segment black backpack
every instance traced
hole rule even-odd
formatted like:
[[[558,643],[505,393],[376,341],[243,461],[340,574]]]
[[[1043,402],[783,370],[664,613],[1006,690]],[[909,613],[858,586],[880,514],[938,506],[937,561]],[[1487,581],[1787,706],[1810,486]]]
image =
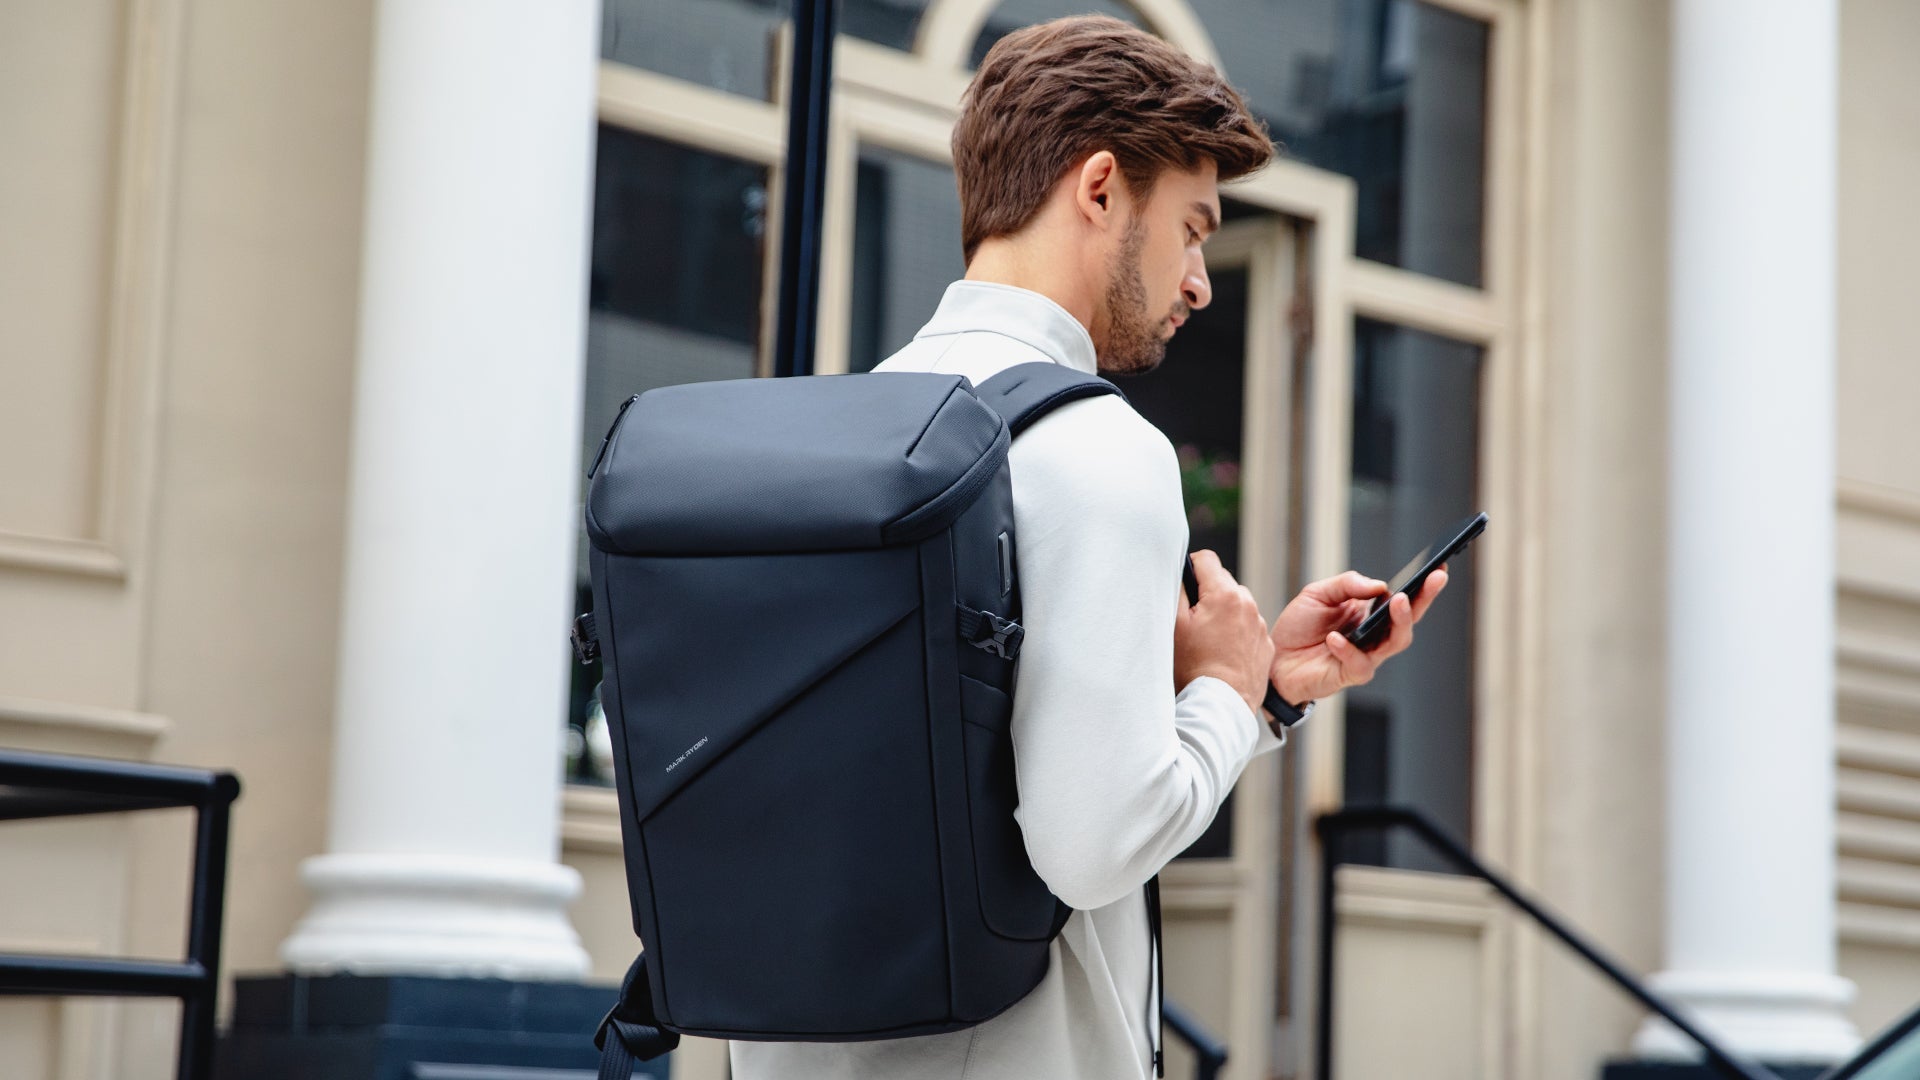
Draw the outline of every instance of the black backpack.
[[[576,631],[576,644],[605,661],[601,698],[609,722],[634,928],[644,946],[599,1033],[603,1077],[626,1078],[634,1061],[669,1051],[683,1034],[746,1040],[865,1041],[952,1031],[984,1022],[1022,999],[1046,974],[1050,945],[1070,913],[1033,871],[1017,824],[1010,699],[1022,634],[1008,451],[1012,438],[1057,405],[1120,390],[1107,381],[1052,362],[1020,363],[976,387],[959,374],[892,372],[712,382],[658,388],[629,400],[599,448],[586,504],[594,610]]]

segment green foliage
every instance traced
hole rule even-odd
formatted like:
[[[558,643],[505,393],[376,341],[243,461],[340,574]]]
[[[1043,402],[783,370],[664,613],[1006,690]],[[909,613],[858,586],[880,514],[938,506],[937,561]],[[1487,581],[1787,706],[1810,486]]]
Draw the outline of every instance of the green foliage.
[[[1236,527],[1238,523],[1241,490],[1240,465],[1236,457],[1223,452],[1203,452],[1195,445],[1188,443],[1177,447],[1184,503],[1192,530]]]

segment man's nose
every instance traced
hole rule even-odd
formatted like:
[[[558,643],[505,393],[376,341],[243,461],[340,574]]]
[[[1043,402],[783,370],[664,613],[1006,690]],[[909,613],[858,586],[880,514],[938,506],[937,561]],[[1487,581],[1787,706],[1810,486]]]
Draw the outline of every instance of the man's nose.
[[[1211,289],[1203,258],[1197,253],[1191,257],[1186,274],[1182,281],[1181,292],[1190,309],[1198,310],[1207,306],[1211,299]]]

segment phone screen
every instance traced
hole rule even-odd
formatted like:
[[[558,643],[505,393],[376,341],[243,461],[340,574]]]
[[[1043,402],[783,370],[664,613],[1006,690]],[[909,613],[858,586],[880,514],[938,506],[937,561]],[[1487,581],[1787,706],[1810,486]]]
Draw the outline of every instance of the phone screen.
[[[1437,543],[1430,546],[1412,559],[1401,571],[1387,582],[1388,593],[1375,599],[1375,607],[1387,602],[1393,594],[1404,590],[1432,559],[1440,545]]]
[[[1487,518],[1483,512],[1462,520],[1441,534],[1439,538],[1418,554],[1389,581],[1386,593],[1375,599],[1366,617],[1348,633],[1348,638],[1365,649],[1376,641],[1390,621],[1386,609],[1393,595],[1404,591],[1411,594],[1423,586],[1426,576],[1464,549],[1485,527]]]

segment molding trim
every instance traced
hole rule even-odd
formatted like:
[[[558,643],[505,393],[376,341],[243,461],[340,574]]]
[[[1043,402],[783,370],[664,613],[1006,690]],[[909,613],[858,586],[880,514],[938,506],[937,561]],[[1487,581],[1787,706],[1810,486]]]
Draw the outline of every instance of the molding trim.
[[[623,851],[617,796],[613,789],[579,784],[568,784],[563,787],[561,799],[561,829],[562,851],[620,855]]]
[[[1836,752],[1838,765],[1882,772],[1903,773],[1920,778],[1920,736],[1843,723],[1836,729]]]
[[[602,61],[598,67],[597,115],[605,124],[775,168],[781,165],[785,146],[785,121],[781,105],[758,101],[624,65]]]
[[[1841,943],[1896,948],[1920,951],[1920,911],[1885,907],[1842,900],[1837,906],[1837,928]]]
[[[1839,895],[1846,900],[1913,911],[1920,917],[1920,867],[1885,861],[1842,856],[1837,860],[1836,877]]]
[[[1435,279],[1373,261],[1356,258],[1348,280],[1356,315],[1375,318],[1482,346],[1490,344],[1504,327],[1488,294],[1481,290]]]
[[[1920,583],[1916,583],[1915,571],[1920,565],[1920,493],[1840,476],[1836,482],[1836,578],[1839,591],[1920,608]]]
[[[1898,521],[1920,528],[1920,494],[1867,481],[1841,476],[1836,480],[1836,498],[1840,509]]]
[[[81,730],[127,738],[150,744],[157,741],[171,730],[171,721],[164,716],[114,708],[14,697],[0,697],[0,725],[19,724],[59,730]]]
[[[1488,931],[1496,913],[1491,889],[1476,879],[1422,872],[1343,864],[1336,873],[1336,911],[1343,924],[1379,926],[1408,930],[1424,929],[1478,936]]]
[[[99,358],[95,442],[97,455],[90,536],[50,537],[0,532],[0,565],[96,577],[125,578],[130,554],[142,540],[152,494],[168,264],[184,11],[184,0],[129,0],[121,23],[123,84],[118,98],[108,263],[103,284],[104,345]]]
[[[1843,663],[1835,673],[1836,696],[1843,702],[1899,712],[1920,714],[1920,680],[1916,680],[1910,675],[1885,675],[1878,672],[1858,670],[1854,665]]]
[[[119,579],[126,577],[127,569],[125,558],[111,546],[99,540],[42,536],[0,530],[0,564],[83,576]]]
[[[922,16],[912,51],[934,66],[944,70],[964,70],[972,48],[993,11],[1002,0],[936,0]],[[1139,14],[1149,30],[1217,69],[1223,69],[1218,53],[1202,24],[1184,0],[1125,0],[1126,5]]]
[[[1432,6],[1490,23],[1494,22],[1502,16],[1502,5],[1500,0],[1423,0]]]
[[[857,87],[875,96],[907,104],[923,110],[941,121],[943,130],[958,111],[970,77],[961,73],[933,70],[920,58],[890,47],[843,35],[837,39],[835,47],[834,78],[839,89]]]
[[[1884,817],[1920,820],[1920,779],[1846,767],[1837,770],[1836,791],[1838,806],[1843,810]]]
[[[1836,839],[1839,854],[1866,860],[1884,860],[1899,863],[1920,863],[1920,823],[1844,811],[1836,814]]]
[[[1837,659],[1841,665],[1914,680],[1920,684],[1920,642],[1911,642],[1895,636],[1842,629],[1837,634]]]

